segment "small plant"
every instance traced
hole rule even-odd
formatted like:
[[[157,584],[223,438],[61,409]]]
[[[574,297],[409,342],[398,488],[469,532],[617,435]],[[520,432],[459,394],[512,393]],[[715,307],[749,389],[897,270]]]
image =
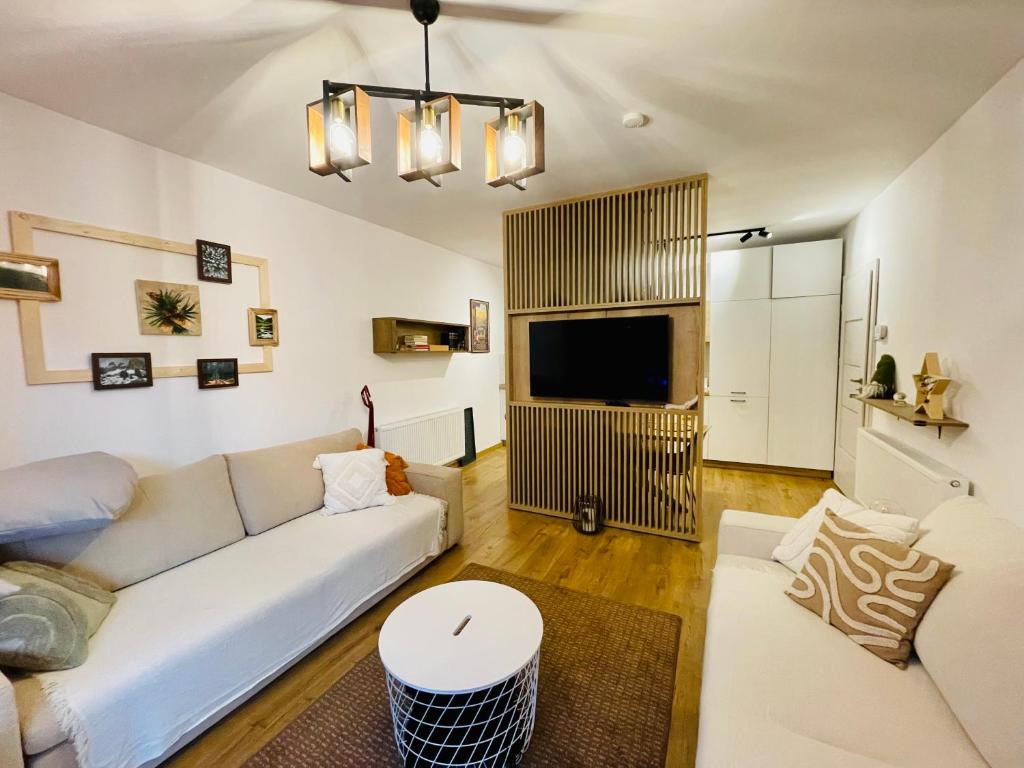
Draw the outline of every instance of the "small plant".
[[[198,315],[198,305],[182,292],[173,290],[162,289],[160,290],[147,292],[148,302],[144,308],[144,317],[147,323],[154,328],[167,329],[174,335],[190,334],[190,327],[195,321]]]

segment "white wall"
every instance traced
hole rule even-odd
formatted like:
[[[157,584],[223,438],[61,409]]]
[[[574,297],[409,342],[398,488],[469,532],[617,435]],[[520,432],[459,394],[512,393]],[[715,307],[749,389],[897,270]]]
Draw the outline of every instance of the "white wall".
[[[899,389],[913,394],[913,377],[926,351],[938,352],[945,372],[959,384],[950,408],[953,416],[971,423],[967,431],[945,430],[940,441],[932,429],[916,428],[879,413],[872,416],[874,425],[972,477],[975,494],[988,500],[1000,514],[1024,525],[1024,503],[1021,491],[1021,446],[1024,441],[1024,268],[1024,64],[1015,67],[857,217],[845,230],[847,271],[875,257],[880,260],[879,321],[889,325],[889,340],[876,345],[876,355],[890,353],[897,362]]]
[[[90,384],[25,385],[15,301],[0,300],[0,467],[67,453],[101,449],[126,457],[144,473],[178,465],[212,453],[259,447],[367,424],[357,392],[365,382],[373,390],[378,424],[451,406],[473,406],[479,450],[499,441],[498,387],[503,349],[502,294],[498,268],[0,94],[0,213],[17,210],[188,242],[198,237],[231,244],[237,252],[269,258],[272,305],[280,311],[282,343],[275,351],[274,373],[243,375],[238,389],[198,392],[195,378],[158,379],[153,388],[97,393]],[[135,274],[121,247],[48,233],[36,237],[36,253],[69,260],[62,284],[68,306],[43,306],[49,366],[87,368],[90,353],[130,344],[128,351],[153,350],[155,364],[189,363],[199,356],[232,356],[258,360],[258,351],[244,345],[212,355],[217,295],[201,283],[210,338],[161,340],[140,336],[134,321],[123,314],[133,303]],[[371,317],[393,315],[467,323],[470,297],[491,301],[492,353],[443,356],[378,356],[371,352]],[[99,292],[75,265],[86,254],[95,259],[110,294]],[[360,195],[359,184],[323,179],[341,195]],[[113,333],[107,312],[113,303],[124,320]],[[0,251],[9,246],[6,214],[0,224]],[[444,194],[425,186],[422,195]]]

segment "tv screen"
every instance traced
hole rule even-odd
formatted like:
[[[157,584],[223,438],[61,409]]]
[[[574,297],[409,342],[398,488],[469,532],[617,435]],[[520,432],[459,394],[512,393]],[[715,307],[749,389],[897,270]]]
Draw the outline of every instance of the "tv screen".
[[[670,340],[670,319],[668,315],[531,322],[529,326],[530,350],[530,396],[611,401],[639,401],[665,403],[669,398]]]

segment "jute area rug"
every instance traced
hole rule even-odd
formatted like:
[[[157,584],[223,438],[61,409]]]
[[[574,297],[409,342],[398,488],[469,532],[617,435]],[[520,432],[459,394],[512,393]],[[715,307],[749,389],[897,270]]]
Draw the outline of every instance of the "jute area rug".
[[[673,615],[612,601],[475,564],[464,568],[455,578],[496,581],[521,591],[536,603],[544,619],[535,728],[522,767],[563,768],[661,768],[665,761],[670,726],[681,619]],[[401,768],[402,763],[395,748],[383,668],[376,650],[363,659],[244,765],[248,768]]]

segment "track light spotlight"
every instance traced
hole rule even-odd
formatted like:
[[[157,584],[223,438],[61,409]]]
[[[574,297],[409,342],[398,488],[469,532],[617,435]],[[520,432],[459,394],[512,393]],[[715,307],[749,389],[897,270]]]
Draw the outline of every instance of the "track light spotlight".
[[[749,231],[743,234],[740,238],[740,243],[745,243],[750,240],[753,236],[753,232]]]
[[[769,231],[762,227],[758,232],[759,237],[769,239],[773,238],[773,233]]]

